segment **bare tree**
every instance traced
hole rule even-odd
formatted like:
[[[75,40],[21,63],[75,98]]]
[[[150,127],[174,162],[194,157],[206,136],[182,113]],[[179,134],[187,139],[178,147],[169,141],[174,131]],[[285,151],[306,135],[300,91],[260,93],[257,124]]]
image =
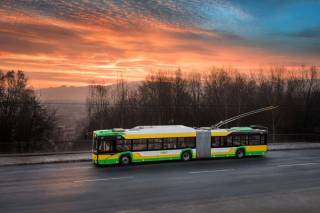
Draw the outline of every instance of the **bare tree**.
[[[25,75],[22,71],[14,72],[16,71],[9,71],[6,73],[0,72],[0,141],[2,145],[6,144],[10,146],[4,147],[2,151],[12,151],[12,149],[19,152],[33,151],[37,149],[45,149],[48,144],[47,142],[52,139],[55,125],[55,112],[49,110],[44,106],[40,102],[36,97],[33,90],[27,87],[27,79]]]
[[[190,118],[192,119],[192,125],[194,126],[198,126],[200,125],[201,107],[201,101],[203,93],[203,89],[202,78],[201,74],[197,72],[192,72],[194,73],[190,73],[188,77],[188,92],[190,95],[191,103],[191,114]]]
[[[87,110],[89,125],[88,124],[89,131],[91,131],[98,128],[98,129],[102,129],[106,127],[108,120],[110,117],[109,113],[110,109],[109,110],[110,105],[109,98],[109,88],[103,85],[94,84],[89,86],[89,95],[87,98]]]
[[[319,73],[316,67],[314,66],[313,66],[306,70],[303,69],[304,73],[305,73],[304,80],[305,80],[304,87],[305,92],[304,97],[304,118],[303,125],[306,132],[309,126],[308,123],[310,122],[310,118],[312,103],[313,96],[315,91],[316,87],[319,87]]]

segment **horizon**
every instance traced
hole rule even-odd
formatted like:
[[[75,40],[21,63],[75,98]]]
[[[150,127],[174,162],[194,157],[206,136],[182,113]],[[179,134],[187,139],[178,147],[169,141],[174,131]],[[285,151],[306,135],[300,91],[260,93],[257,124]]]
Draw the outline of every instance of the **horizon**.
[[[40,2],[35,0],[27,1],[5,0],[0,3],[0,14],[3,18],[0,22],[0,41],[1,45],[0,56],[0,70],[21,70],[26,72],[30,80],[31,86],[37,89],[64,86],[85,86],[94,81],[102,81],[108,84],[114,84],[120,75],[127,81],[139,81],[144,79],[147,73],[153,70],[165,70],[172,71],[180,69],[185,72],[193,71],[200,72],[206,71],[213,67],[232,67],[241,71],[247,71],[277,65],[293,68],[302,64],[319,66],[320,50],[320,16],[316,16],[320,8],[320,1],[312,0],[307,2],[302,0],[277,2],[272,0],[261,2],[225,0],[187,1],[133,1],[125,0],[121,2],[117,1],[44,1]]]

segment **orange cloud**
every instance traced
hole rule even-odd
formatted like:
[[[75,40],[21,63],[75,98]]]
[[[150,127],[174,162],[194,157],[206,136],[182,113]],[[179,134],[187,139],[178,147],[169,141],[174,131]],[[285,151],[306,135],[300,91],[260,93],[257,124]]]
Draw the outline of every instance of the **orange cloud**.
[[[170,70],[178,69],[200,71],[207,70],[213,66],[231,66],[241,69],[251,69],[272,63],[285,63],[285,65],[295,65],[300,62],[296,56],[278,55],[267,50],[244,45],[242,39],[235,36],[217,32],[207,31],[189,27],[178,27],[155,20],[141,20],[137,17],[133,16],[129,18],[132,23],[140,23],[133,25],[121,19],[110,20],[84,13],[78,14],[90,20],[94,19],[96,24],[74,21],[70,21],[28,13],[0,10],[1,19],[0,24],[0,69],[6,70],[13,69],[25,70],[30,76],[31,82],[34,87],[43,87],[63,85],[85,85],[95,80],[103,80],[108,83],[114,83],[120,74],[129,81],[142,80],[148,71],[161,69]],[[303,63],[314,62],[315,58],[310,58]]]

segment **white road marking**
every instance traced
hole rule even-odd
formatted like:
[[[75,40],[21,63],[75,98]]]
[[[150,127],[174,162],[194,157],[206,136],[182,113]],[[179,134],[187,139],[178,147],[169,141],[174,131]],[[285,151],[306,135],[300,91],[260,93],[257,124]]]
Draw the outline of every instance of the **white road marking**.
[[[104,181],[117,180],[126,179],[130,179],[134,178],[133,176],[129,176],[127,177],[118,177],[108,178],[94,179],[80,180],[72,181],[75,183],[85,182],[89,182]]]
[[[308,163],[300,163],[292,164],[288,164],[276,165],[279,167],[283,167],[298,166],[302,166],[315,165],[320,164],[320,162],[312,162]]]
[[[223,172],[229,171],[233,171],[236,169],[223,169],[219,170],[214,170],[200,171],[196,171],[188,172],[189,174],[193,174],[208,173]]]

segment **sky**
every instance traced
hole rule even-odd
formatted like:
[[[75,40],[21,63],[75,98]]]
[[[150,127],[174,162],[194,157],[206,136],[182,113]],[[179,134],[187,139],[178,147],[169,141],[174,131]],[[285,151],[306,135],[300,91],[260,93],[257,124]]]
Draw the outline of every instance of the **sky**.
[[[11,70],[23,70],[28,74],[32,87],[39,88],[66,85],[81,86],[94,82],[114,83],[120,75],[128,81],[140,81],[150,71],[164,70],[171,71],[181,68],[185,72],[194,71],[203,73],[213,67],[229,67],[246,71],[276,65],[295,67],[303,64],[320,66],[320,0],[177,0],[17,0],[0,0],[0,69],[4,71]]]

